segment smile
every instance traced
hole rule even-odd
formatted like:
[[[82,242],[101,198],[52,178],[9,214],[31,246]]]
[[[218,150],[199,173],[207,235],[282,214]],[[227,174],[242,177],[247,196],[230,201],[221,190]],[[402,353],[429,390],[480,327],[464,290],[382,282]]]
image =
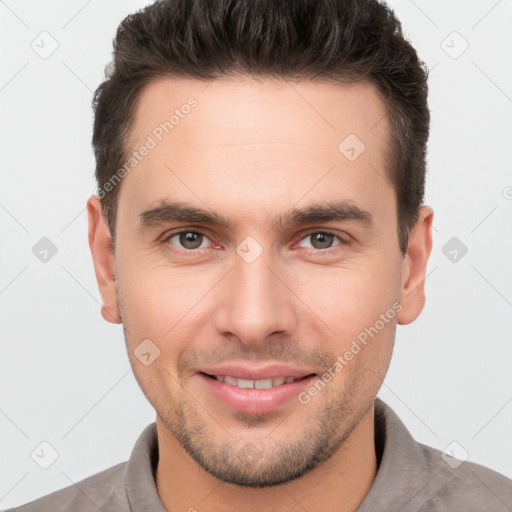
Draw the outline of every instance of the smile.
[[[307,373],[296,370],[296,376],[288,375],[284,372],[280,377],[278,371],[267,372],[275,375],[255,376],[260,378],[249,379],[248,370],[243,377],[236,377],[232,375],[224,375],[216,373],[208,373],[201,371],[196,374],[200,379],[201,384],[208,395],[226,406],[231,410],[253,414],[263,414],[278,410],[287,404],[296,402],[298,396],[316,378],[316,374]],[[236,373],[244,373],[242,370]]]
[[[298,379],[294,377],[281,377],[256,380],[238,378],[230,376],[217,375],[212,376],[219,381],[234,386],[245,389],[271,389],[269,388],[280,386],[286,383],[291,383]]]

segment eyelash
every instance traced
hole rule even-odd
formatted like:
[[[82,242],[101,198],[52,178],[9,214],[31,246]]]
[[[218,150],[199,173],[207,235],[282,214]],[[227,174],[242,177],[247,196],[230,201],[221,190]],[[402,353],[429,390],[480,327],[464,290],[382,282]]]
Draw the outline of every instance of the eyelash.
[[[329,254],[338,247],[349,244],[348,242],[332,231],[328,229],[315,229],[304,234],[298,239],[298,243],[314,234],[320,233],[323,234],[332,235],[338,239],[340,243],[331,247],[323,249],[306,248],[316,253]],[[170,239],[178,235],[185,233],[192,233],[201,235],[207,238],[209,238],[207,233],[197,228],[192,229],[182,229],[170,233],[165,236],[162,242],[166,244],[169,243]],[[196,256],[202,249],[177,249],[178,252],[187,256]]]

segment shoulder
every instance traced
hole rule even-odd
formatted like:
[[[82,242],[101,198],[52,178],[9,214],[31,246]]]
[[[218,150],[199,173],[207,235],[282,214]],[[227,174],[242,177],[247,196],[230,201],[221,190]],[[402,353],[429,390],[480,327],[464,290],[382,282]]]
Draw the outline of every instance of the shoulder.
[[[425,462],[428,467],[428,472],[432,477],[430,489],[425,496],[425,507],[420,510],[427,512],[441,510],[453,510],[463,507],[465,512],[480,511],[486,509],[496,511],[510,512],[512,508],[512,480],[501,474],[482,465],[473,462],[460,460],[449,456],[437,449],[418,443],[423,453]]]
[[[446,512],[450,511],[479,512],[486,510],[494,512],[512,512],[512,480],[480,464],[448,456],[447,452],[418,442],[412,436],[406,427],[390,406],[378,399],[375,403],[375,437],[377,453],[381,454],[381,462],[371,489],[360,510],[365,512],[370,511],[399,510],[410,512]]]
[[[130,510],[125,489],[124,478],[127,462],[123,462],[95,474],[69,486],[51,493],[19,507],[7,510],[6,512],[56,512],[72,510],[74,512],[96,512],[104,510]]]

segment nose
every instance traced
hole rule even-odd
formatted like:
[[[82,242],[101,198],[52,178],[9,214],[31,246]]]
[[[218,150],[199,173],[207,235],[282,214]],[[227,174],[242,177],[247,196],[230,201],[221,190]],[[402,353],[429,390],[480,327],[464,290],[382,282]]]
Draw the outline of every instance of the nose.
[[[256,260],[249,263],[237,255],[235,257],[234,266],[221,282],[216,298],[214,321],[217,331],[224,336],[237,340],[248,347],[256,348],[268,343],[268,337],[277,333],[283,336],[292,336],[296,330],[298,314],[297,307],[300,303],[291,289],[287,272],[280,266],[273,264],[271,256],[264,251]]]

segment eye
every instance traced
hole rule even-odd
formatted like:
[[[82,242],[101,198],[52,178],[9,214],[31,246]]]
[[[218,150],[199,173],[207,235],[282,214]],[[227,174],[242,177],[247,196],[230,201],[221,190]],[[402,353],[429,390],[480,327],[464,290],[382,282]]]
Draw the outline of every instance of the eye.
[[[196,249],[200,249],[209,246],[206,242],[208,239],[205,234],[199,231],[193,230],[181,230],[183,231],[176,232],[166,237],[164,241],[176,245],[177,243],[182,247],[178,247],[188,251],[192,251]],[[173,242],[174,238],[178,242]]]
[[[336,235],[328,231],[316,231],[310,233],[304,238],[301,240],[310,240],[312,245],[308,246],[310,247],[299,244],[300,247],[306,247],[315,249],[320,250],[324,249],[328,249],[334,246],[341,245],[343,241]],[[339,243],[333,245],[333,240],[338,239]]]

